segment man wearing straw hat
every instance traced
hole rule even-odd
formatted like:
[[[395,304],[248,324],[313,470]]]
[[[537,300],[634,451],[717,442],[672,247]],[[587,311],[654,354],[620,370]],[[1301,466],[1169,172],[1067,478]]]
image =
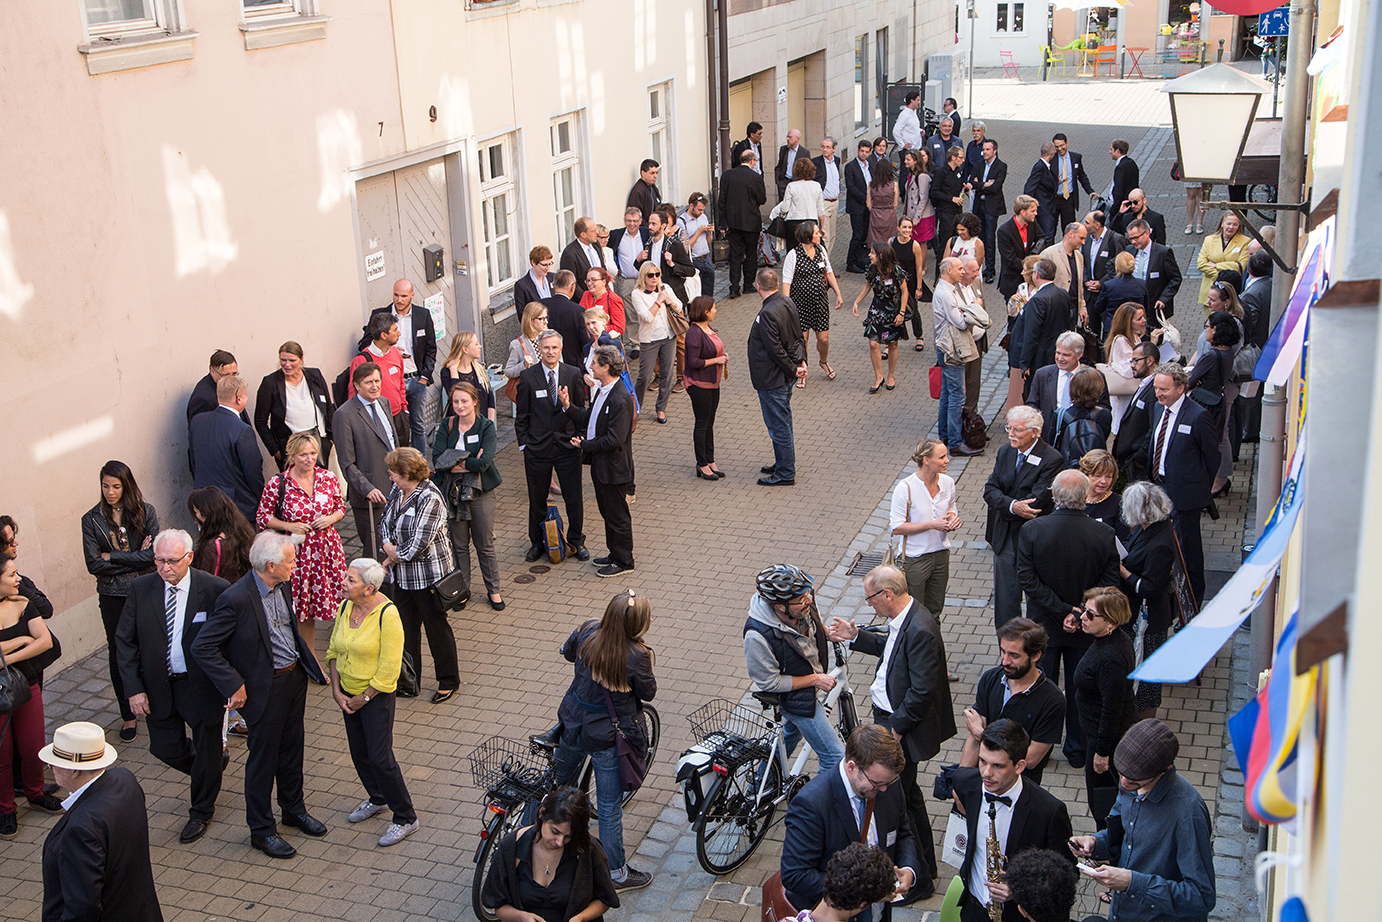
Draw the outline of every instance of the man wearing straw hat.
[[[61,804],[66,812],[46,838],[42,852],[43,898],[42,920],[120,920],[124,922],[162,922],[163,918],[155,889],[151,864],[145,795],[134,775],[126,768],[112,767],[117,751],[105,741],[103,729],[89,722],[72,722],[56,729],[52,743],[40,750],[39,758],[53,767],[55,781],[69,794]]]

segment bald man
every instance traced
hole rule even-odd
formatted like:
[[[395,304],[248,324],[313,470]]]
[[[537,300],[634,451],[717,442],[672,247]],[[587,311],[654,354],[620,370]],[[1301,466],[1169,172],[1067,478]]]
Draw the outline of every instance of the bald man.
[[[779,155],[774,175],[779,201],[784,197],[786,187],[793,177],[795,162],[798,157],[810,157],[809,151],[801,144],[801,132],[797,129],[789,129],[786,136],[787,143],[780,148]]]

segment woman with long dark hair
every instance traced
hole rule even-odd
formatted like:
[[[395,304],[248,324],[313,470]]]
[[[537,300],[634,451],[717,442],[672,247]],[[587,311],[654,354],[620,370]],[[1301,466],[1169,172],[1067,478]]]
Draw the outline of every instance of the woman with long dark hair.
[[[137,577],[154,571],[153,539],[160,529],[154,506],[145,502],[130,468],[119,460],[109,460],[100,470],[101,500],[84,515],[81,522],[84,555],[88,572],[97,577],[98,602],[108,647],[108,667],[123,722],[119,734],[122,741],[131,742],[137,734],[137,724],[124,689],[116,659],[115,632],[131,585]]]
[[[600,620],[590,620],[570,634],[560,653],[575,666],[575,676],[559,707],[561,737],[557,753],[557,783],[571,784],[588,754],[594,767],[600,835],[617,891],[647,886],[652,876],[626,865],[622,831],[622,795],[612,713],[618,718],[619,731],[636,750],[646,753],[649,743],[635,717],[643,702],[653,700],[658,687],[653,672],[654,656],[644,639],[651,622],[651,604],[632,590],[614,596]]]
[[[20,577],[13,558],[0,553],[0,647],[7,663],[29,687],[30,699],[0,718],[0,839],[11,839],[17,835],[16,787],[21,787],[31,806],[52,813],[63,813],[62,803],[50,793],[44,793],[44,770],[38,754],[44,740],[44,718],[39,657],[52,648],[52,638],[36,605],[19,592]],[[12,776],[16,760],[20,766],[20,778]]]
[[[869,228],[867,240],[869,244],[884,243],[892,237],[896,230],[896,217],[899,200],[899,190],[895,178],[894,167],[890,161],[881,158],[872,168],[872,180],[868,189]]]
[[[869,345],[875,383],[867,392],[874,395],[885,384],[882,360],[888,360],[886,389],[892,390],[896,383],[894,379],[898,350],[888,351],[889,345],[907,337],[905,322],[909,294],[905,270],[898,265],[893,248],[887,243],[876,243],[869,248],[870,267],[865,276],[864,283],[853,304],[853,315],[859,317],[859,306],[865,296],[872,292],[873,300],[865,318],[864,332]]]
[[[720,396],[720,389],[728,359],[723,343],[711,325],[717,309],[712,297],[703,295],[692,299],[689,308],[690,325],[686,337],[684,378],[694,415],[693,438],[697,475],[700,479],[717,480],[726,477],[715,465],[714,423]]]
[[[249,522],[219,487],[209,486],[194,491],[188,496],[187,505],[188,511],[198,525],[199,532],[193,551],[193,567],[234,583],[249,571],[249,550],[254,538],[254,532]]]

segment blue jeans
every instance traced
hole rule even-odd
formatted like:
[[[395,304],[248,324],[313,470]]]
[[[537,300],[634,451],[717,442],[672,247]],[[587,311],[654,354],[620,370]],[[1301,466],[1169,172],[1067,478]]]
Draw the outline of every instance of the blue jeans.
[[[406,379],[406,395],[410,424],[410,437],[412,447],[424,453],[425,457],[430,457],[429,449],[426,439],[426,415],[428,386],[423,384],[418,376]]]
[[[947,364],[943,353],[937,348],[937,359],[942,369],[942,383],[938,411],[939,438],[952,448],[961,444],[961,420],[965,394],[965,366]]]
[[[784,741],[790,758],[800,741],[803,737],[817,755],[821,773],[835,770],[844,755],[844,746],[824,707],[818,704],[814,716],[808,719],[784,713]]]
[[[702,283],[702,294],[714,297],[715,271],[711,256],[707,255],[692,259],[692,264],[698,269]]]
[[[779,479],[795,480],[795,460],[793,423],[790,404],[795,378],[779,388],[758,391],[763,418],[773,445],[775,469],[773,476]]]
[[[598,810],[599,839],[605,851],[611,871],[619,881],[626,862],[622,834],[622,795],[616,748],[612,746],[606,749],[589,753],[592,762]],[[556,753],[557,783],[564,786],[578,783],[577,773],[586,753],[567,743],[565,733]]]

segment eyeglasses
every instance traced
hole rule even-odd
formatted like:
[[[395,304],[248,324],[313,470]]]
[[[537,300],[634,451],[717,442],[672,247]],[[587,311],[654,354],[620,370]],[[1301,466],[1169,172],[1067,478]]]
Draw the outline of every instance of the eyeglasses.
[[[897,782],[900,776],[894,773],[891,778],[886,780],[880,781],[870,776],[867,771],[860,769],[860,772],[867,781],[875,788],[881,791],[886,789],[888,786]]]
[[[534,321],[541,321],[546,322],[548,319],[548,315],[540,315],[533,317]]]
[[[544,260],[537,264],[543,267],[550,268],[553,264],[553,260]]]
[[[1103,617],[1098,612],[1087,607],[1080,609],[1081,615],[1080,613],[1081,620],[1087,619],[1091,620]]]
[[[1006,425],[1005,424],[1004,429],[1009,435],[1027,431],[1037,431],[1029,427],[1025,427]]]
[[[865,600],[867,602],[871,601],[875,597],[888,590],[886,586],[870,594],[866,595]]]
[[[162,566],[171,567],[176,565],[189,556],[189,552],[174,558],[164,558],[154,557],[155,566]]]

